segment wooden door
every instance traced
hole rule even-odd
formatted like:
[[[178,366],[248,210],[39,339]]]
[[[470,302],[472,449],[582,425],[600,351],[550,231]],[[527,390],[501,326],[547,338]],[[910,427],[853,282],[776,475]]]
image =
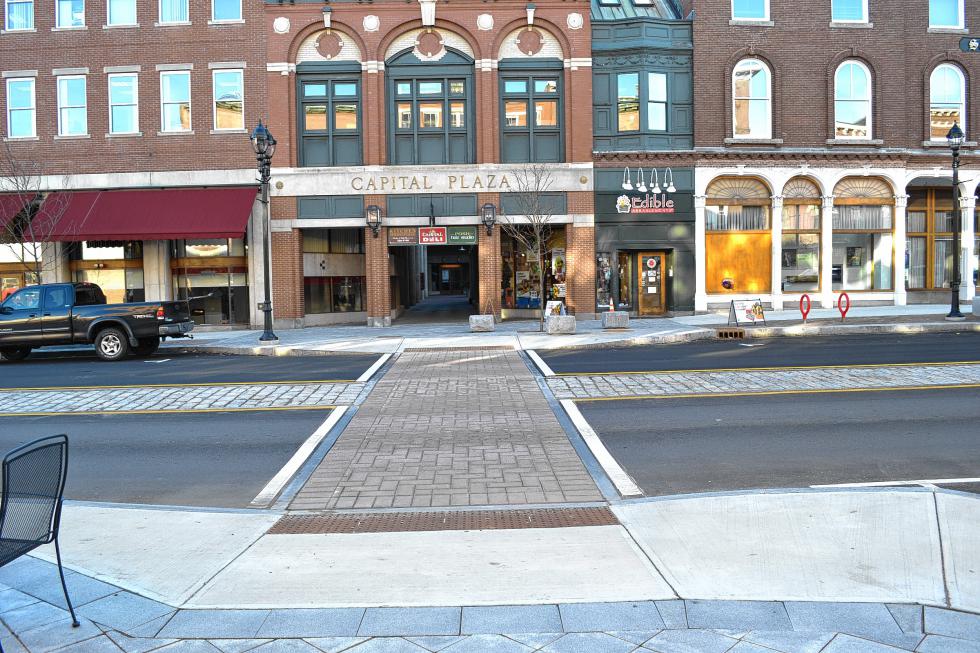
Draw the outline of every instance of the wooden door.
[[[637,282],[638,302],[638,312],[639,316],[663,314],[666,310],[664,285],[666,278],[665,270],[666,264],[666,252],[641,252],[638,256]]]

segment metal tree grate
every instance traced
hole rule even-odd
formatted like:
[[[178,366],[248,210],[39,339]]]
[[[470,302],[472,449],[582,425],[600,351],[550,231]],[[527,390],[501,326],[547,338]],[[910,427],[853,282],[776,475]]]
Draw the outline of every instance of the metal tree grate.
[[[338,513],[322,515],[286,515],[273,525],[267,534],[342,534],[425,531],[525,529],[534,528],[553,528],[618,525],[615,515],[606,507],[585,507],[579,508],[458,511],[361,513]]]

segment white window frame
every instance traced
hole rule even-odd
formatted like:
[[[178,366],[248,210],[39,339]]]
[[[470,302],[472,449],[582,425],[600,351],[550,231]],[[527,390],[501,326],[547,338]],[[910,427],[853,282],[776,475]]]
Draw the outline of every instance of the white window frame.
[[[161,132],[169,134],[186,134],[193,132],[193,120],[194,112],[192,99],[193,95],[191,81],[191,71],[187,70],[179,70],[177,71],[164,71],[160,72],[160,104]],[[165,87],[164,82],[165,78],[171,76],[179,75],[186,76],[188,80],[188,103],[190,119],[189,124],[187,129],[172,130],[166,130],[165,108],[166,104],[175,104],[176,102],[167,102],[164,96]]]
[[[243,6],[242,0],[238,0],[239,10],[237,18],[231,19],[218,19],[215,15],[215,0],[211,0],[211,22],[216,23],[238,23],[243,22]]]
[[[773,114],[772,71],[766,62],[758,58],[748,57],[738,61],[731,71],[732,132],[733,138],[744,140],[767,140],[772,138],[773,124]],[[736,126],[736,102],[739,98],[751,101],[765,99],[767,103],[767,126],[763,132],[739,135]],[[741,66],[747,63],[755,63],[761,66],[766,72],[766,98],[755,98],[751,96],[740,98],[736,96],[736,89],[735,76]]]
[[[929,29],[965,29],[965,13],[964,0],[956,0],[958,13],[958,21],[956,25],[933,25],[930,18],[929,22]],[[929,0],[930,7],[929,8],[931,11],[931,4],[932,0]]]
[[[35,31],[35,18],[36,0],[30,0],[31,8],[31,24],[29,27],[19,28],[12,28],[9,21],[11,14],[9,4],[21,4],[24,2],[14,2],[11,0],[5,0],[4,7],[4,31],[11,32],[24,32]]]
[[[10,98],[10,85],[15,82],[30,82],[31,90],[31,105],[30,109],[32,113],[32,126],[31,133],[27,135],[11,136],[11,112],[13,111],[8,103],[6,107],[6,136],[10,139],[29,139],[37,137],[37,110],[36,87],[36,79],[32,77],[17,77],[6,79],[5,92],[6,90],[6,98]]]
[[[862,18],[858,19],[842,19],[834,17],[834,4],[837,0],[831,0],[831,20],[833,23],[852,24],[866,24],[870,21],[869,14],[869,5],[868,0],[862,0]]]
[[[839,64],[834,73],[833,97],[834,107],[833,113],[834,117],[834,138],[844,140],[873,140],[874,83],[874,79],[870,70],[864,62],[854,59],[847,59]],[[850,64],[855,64],[864,71],[867,79],[867,87],[868,93],[866,101],[867,105],[867,127],[865,136],[850,136],[842,137],[837,135],[836,130],[837,121],[836,104],[838,101],[837,94],[838,76],[842,68]],[[855,100],[841,100],[844,101],[857,101]]]
[[[187,5],[187,19],[183,21],[176,21],[164,20],[162,15],[163,3],[164,0],[157,0],[158,8],[158,21],[160,25],[183,25],[190,24],[190,0],[184,0]]]
[[[932,98],[933,78],[940,70],[945,68],[952,69],[958,76],[960,88],[960,120],[958,123],[965,135],[967,132],[967,110],[966,79],[965,74],[960,67],[949,63],[944,63],[935,67],[930,74],[929,85],[929,110],[930,122],[933,102]],[[945,136],[939,137],[931,137],[931,126],[930,129],[930,140],[934,142],[946,142]]]
[[[134,22],[131,23],[113,22],[111,12],[111,0],[106,0],[106,25],[110,27],[138,26],[138,5],[137,0],[130,0],[134,6]]]
[[[226,132],[239,132],[245,130],[244,81],[244,70],[239,68],[227,68],[223,69],[214,69],[212,72],[212,100],[213,128],[215,131]],[[242,85],[240,85],[242,98],[242,123],[240,127],[228,128],[219,128],[217,122],[216,76],[223,73],[238,73]]]
[[[125,73],[112,73],[107,76],[108,116],[109,135],[130,135],[140,133],[139,122],[139,73],[131,72]],[[133,99],[132,103],[113,103],[112,98],[112,79],[121,77],[126,77],[133,78]],[[134,129],[131,131],[120,131],[114,130],[113,121],[113,106],[133,106],[135,110],[134,121]]]
[[[89,135],[88,123],[87,100],[88,87],[86,75],[65,75],[56,77],[56,94],[57,116],[57,133],[59,137],[80,137]],[[62,111],[65,109],[80,108],[76,105],[62,106],[61,101],[61,82],[75,79],[82,79],[85,83],[85,104],[83,106],[85,113],[85,132],[78,134],[68,134],[64,132],[64,126],[62,123]]]
[[[738,0],[731,0],[731,20],[734,21],[750,22],[771,21],[770,0],[764,0],[764,7],[765,9],[763,17],[740,17],[736,15],[735,5]]]
[[[66,25],[62,24],[62,17],[60,9],[61,4],[60,0],[55,0],[55,28],[60,30],[64,29],[68,30],[73,29],[80,29],[86,25],[85,16],[86,11],[85,0],[80,0],[82,4],[82,22],[78,25],[68,24]]]

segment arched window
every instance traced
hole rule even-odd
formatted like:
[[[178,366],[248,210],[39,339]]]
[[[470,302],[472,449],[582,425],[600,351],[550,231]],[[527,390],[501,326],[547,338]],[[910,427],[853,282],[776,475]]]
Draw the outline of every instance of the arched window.
[[[816,184],[806,178],[796,177],[789,181],[783,188],[781,263],[781,287],[784,292],[814,292],[820,290],[820,241],[821,219],[821,193]]]
[[[771,256],[759,254],[771,252],[771,194],[767,185],[758,179],[747,177],[721,177],[711,182],[706,191],[705,225],[706,231],[706,288],[709,293],[768,293],[771,289]]]
[[[894,194],[887,181],[874,177],[848,177],[838,182],[834,190],[834,205],[832,219],[832,291],[889,291],[894,288],[893,267]]]
[[[846,61],[837,68],[835,75],[835,101],[834,105],[835,117],[835,137],[851,139],[872,139],[872,96],[870,71],[863,63],[856,61]]]
[[[753,138],[768,139],[772,137],[771,116],[771,74],[767,65],[758,59],[746,59],[739,62],[733,70],[733,135],[737,138]]]
[[[947,133],[954,123],[958,123],[961,129],[966,131],[965,116],[965,79],[961,70],[956,66],[949,64],[942,64],[934,69],[930,77],[930,140],[945,141]]]

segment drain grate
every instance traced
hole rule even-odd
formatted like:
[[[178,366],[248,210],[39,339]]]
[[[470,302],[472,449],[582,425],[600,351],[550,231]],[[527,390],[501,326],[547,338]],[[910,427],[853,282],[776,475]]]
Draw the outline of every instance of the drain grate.
[[[342,534],[425,531],[525,529],[534,528],[553,528],[618,525],[615,515],[606,507],[585,507],[579,508],[454,511],[365,513],[338,513],[323,515],[286,515],[273,525],[267,534]]]
[[[743,339],[745,336],[745,329],[738,327],[729,327],[727,328],[717,328],[716,330],[718,339]]]

